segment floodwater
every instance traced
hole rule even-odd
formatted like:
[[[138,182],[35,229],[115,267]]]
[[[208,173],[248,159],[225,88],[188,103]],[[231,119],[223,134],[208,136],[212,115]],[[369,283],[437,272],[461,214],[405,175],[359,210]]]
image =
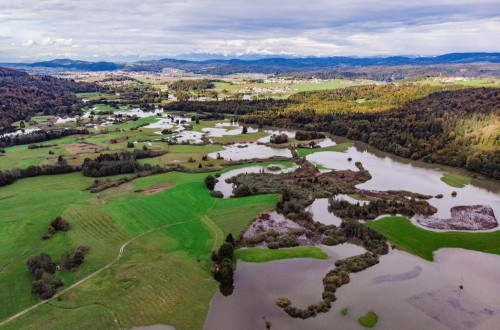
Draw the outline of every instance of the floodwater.
[[[233,294],[225,297],[218,291],[210,303],[210,309],[205,324],[205,329],[252,329],[263,328],[265,324],[264,318],[272,322],[272,329],[332,329],[332,324],[338,329],[363,329],[356,320],[370,311],[375,312],[379,318],[377,329],[495,329],[500,319],[500,256],[458,249],[444,249],[436,252],[436,262],[429,262],[403,251],[395,250],[380,258],[380,263],[362,272],[350,274],[351,281],[337,290],[337,298],[330,311],[305,320],[291,318],[281,309],[274,304],[281,295],[290,298],[293,305],[302,308],[321,301],[322,279],[329,270],[334,268],[334,261],[363,253],[362,248],[347,243],[333,247],[322,247],[330,256],[329,260],[294,259],[255,264],[238,261]],[[348,307],[348,315],[344,316],[339,311]]]
[[[270,321],[274,329],[363,329],[357,319],[372,310],[379,318],[377,329],[497,329],[500,318],[500,256],[461,249],[442,249],[436,252],[434,262],[427,261],[403,251],[395,250],[380,258],[380,263],[362,272],[349,275],[352,281],[337,290],[337,301],[333,303],[330,311],[305,320],[291,318],[280,308],[274,304],[281,295],[290,298],[294,306],[304,308],[321,300],[322,280],[328,270],[333,269],[335,260],[362,253],[362,248],[345,245],[332,247],[322,247],[330,256],[330,260],[294,259],[255,264],[238,261],[233,294],[226,297],[219,292],[213,297],[205,324],[205,329],[253,329],[264,328],[266,320]],[[466,171],[441,165],[427,164],[397,157],[373,149],[362,143],[354,142],[347,152],[318,152],[307,156],[308,160],[329,168],[357,170],[354,163],[359,160],[371,174],[372,179],[356,187],[361,189],[376,190],[406,190],[434,196],[442,194],[443,198],[433,198],[428,201],[439,209],[435,216],[442,218],[451,217],[450,208],[462,205],[490,205],[497,218],[500,214],[500,185],[499,181],[473,179],[470,184],[462,188],[450,187],[439,179],[444,173],[472,175]],[[342,220],[328,212],[328,199],[316,199],[308,209],[313,215],[314,220],[329,224],[339,225]],[[247,159],[260,156],[254,144],[248,144],[247,153],[241,151],[247,148],[228,147],[220,154],[229,159]],[[266,157],[280,155],[281,149],[267,147]],[[338,197],[352,203],[366,203],[343,195]],[[330,143],[343,143],[345,139],[333,137]],[[348,307],[349,315],[343,316],[339,311]],[[231,193],[232,188],[227,186],[225,196]],[[450,196],[453,191],[458,192],[456,197]],[[227,172],[228,177],[235,174]]]
[[[41,130],[37,128],[33,128],[35,129],[20,129],[13,132],[7,133],[0,135],[0,137],[14,136],[19,135],[25,134],[29,134]]]
[[[357,171],[355,162],[360,161],[363,165],[372,175],[372,179],[364,183],[357,185],[357,188],[371,190],[405,190],[435,196],[428,202],[437,208],[438,212],[433,216],[443,219],[451,218],[450,208],[457,206],[478,205],[488,205],[492,208],[497,220],[500,215],[500,182],[493,180],[484,180],[472,179],[472,183],[462,188],[456,188],[449,186],[439,179],[446,173],[468,175],[472,175],[463,170],[440,165],[434,165],[402,158],[378,151],[362,143],[354,142],[352,146],[345,152],[324,151],[311,154],[306,157],[307,160],[325,167],[340,170],[348,169]],[[256,158],[265,158],[275,156],[291,157],[290,149],[275,148],[253,143],[239,143],[229,146],[224,146],[225,150],[219,154],[226,159],[237,160]],[[324,140],[324,146],[347,142],[346,139],[335,137]],[[211,153],[209,157],[216,158],[217,153]],[[457,196],[452,197],[452,191],[457,191]],[[437,195],[443,195],[443,198],[436,198]],[[413,218],[412,223],[419,225]],[[247,148],[240,148],[246,144]],[[435,170],[439,166],[441,171]],[[316,213],[320,209],[315,207]],[[277,133],[280,131],[269,131]]]
[[[221,137],[227,135],[236,135],[243,134],[242,130],[244,129],[242,128],[226,129],[224,128],[216,127],[214,128],[203,128],[202,131],[208,133],[206,134],[210,137]],[[254,128],[250,127],[247,127],[247,133],[253,133],[258,132],[258,130]]]
[[[328,211],[329,203],[329,198],[319,198],[314,200],[312,204],[305,209],[313,214],[313,220],[327,225],[331,225],[340,226],[342,219],[334,214]],[[334,197],[339,200],[343,200],[352,204],[364,205],[369,203],[369,201],[357,200],[347,195],[339,194]]]
[[[207,155],[211,158],[216,159],[219,152],[220,156],[227,160],[243,160],[255,158],[267,158],[275,156],[292,157],[291,151],[287,148],[274,148],[259,144],[255,143],[238,143],[224,147],[225,150],[218,152],[210,153]]]
[[[438,171],[433,168],[439,165],[424,164],[415,162],[372,150],[354,145],[344,153],[338,152],[319,152],[306,156],[308,160],[326,167],[340,170],[345,169],[357,170],[355,162],[360,161],[372,176],[372,179],[364,183],[357,185],[357,188],[371,190],[405,190],[435,196],[442,194],[443,198],[433,198],[429,200],[430,204],[436,207],[439,211],[433,216],[445,219],[451,217],[450,209],[455,206],[478,205],[489,205],[493,210],[496,217],[500,216],[500,185],[498,181],[490,180],[482,181],[474,179],[470,184],[462,188],[456,188],[449,186],[440,180],[444,173],[468,174],[463,171],[442,166],[443,171]],[[457,197],[452,197],[452,191],[457,191]],[[353,161],[347,161],[350,157]]]
[[[306,211],[313,213],[313,220],[327,225],[331,225],[340,226],[342,219],[333,214],[328,211],[329,202],[328,198],[320,198],[315,200],[311,205],[307,207]]]

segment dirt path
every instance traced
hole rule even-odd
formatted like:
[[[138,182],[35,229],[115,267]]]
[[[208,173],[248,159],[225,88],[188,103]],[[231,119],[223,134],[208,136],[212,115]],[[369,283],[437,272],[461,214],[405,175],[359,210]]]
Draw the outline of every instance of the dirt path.
[[[119,252],[116,258],[105,266],[81,279],[70,286],[59,292],[52,297],[46,300],[44,300],[6,319],[0,323],[0,327],[10,322],[32,310],[64,294],[75,287],[85,282],[96,275],[115,264],[117,261],[121,259],[124,250],[127,245],[133,241],[149,233],[184,223],[190,222],[193,220],[186,221],[167,225],[150,230],[142,233],[130,239],[121,245]]]
[[[223,244],[224,240],[224,235],[222,231],[209,217],[205,215],[201,219],[202,222],[214,233],[215,237],[215,238],[212,250],[216,250]]]

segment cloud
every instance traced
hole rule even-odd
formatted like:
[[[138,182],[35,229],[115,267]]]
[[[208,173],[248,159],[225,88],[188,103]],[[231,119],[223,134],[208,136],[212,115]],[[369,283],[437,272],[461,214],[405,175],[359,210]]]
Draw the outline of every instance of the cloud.
[[[493,0],[433,0],[411,1],[389,0],[375,3],[371,0],[317,0],[313,1],[295,0],[253,0],[140,0],[82,0],[69,2],[62,0],[2,0],[0,4],[0,61],[27,58],[34,60],[54,56],[46,54],[76,54],[76,58],[129,58],[131,54],[146,57],[153,55],[172,56],[180,53],[201,52],[232,54],[246,54],[250,53],[328,56],[345,55],[434,54],[469,51],[498,51],[498,45],[494,42],[500,34],[500,2]]]

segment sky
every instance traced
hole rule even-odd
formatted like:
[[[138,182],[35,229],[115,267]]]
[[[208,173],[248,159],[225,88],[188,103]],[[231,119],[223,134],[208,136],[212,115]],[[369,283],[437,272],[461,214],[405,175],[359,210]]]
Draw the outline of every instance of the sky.
[[[285,0],[255,0],[249,1],[229,0],[0,0],[0,62],[26,62],[59,58],[123,61],[127,60],[161,58],[190,53],[213,53],[234,56],[249,54],[307,56],[379,56],[402,55],[435,55],[454,52],[500,52],[500,0],[426,0],[416,1],[394,0]]]

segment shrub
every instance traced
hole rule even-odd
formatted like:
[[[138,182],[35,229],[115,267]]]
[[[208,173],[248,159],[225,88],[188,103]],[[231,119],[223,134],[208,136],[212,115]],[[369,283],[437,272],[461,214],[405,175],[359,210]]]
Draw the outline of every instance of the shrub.
[[[299,245],[299,244],[294,238],[290,237],[287,237],[279,239],[279,245],[282,247],[294,247]]]
[[[333,276],[328,276],[324,278],[323,282],[325,283],[323,284],[332,284],[334,285],[338,288],[339,287],[344,283],[342,283],[342,279],[341,277],[336,275],[331,275]]]
[[[327,236],[322,239],[322,244],[324,244],[330,246],[336,245],[340,243],[335,239],[336,238],[329,236]]]
[[[235,241],[233,236],[230,232],[226,237],[225,242],[229,243],[234,246]]]
[[[234,273],[233,269],[232,260],[225,258],[227,259],[223,259],[221,263],[219,264],[217,269],[214,275],[214,278],[218,281],[223,284],[232,284],[233,282],[233,275]]]
[[[166,135],[174,134],[173,133],[171,129],[163,129],[161,132],[161,134]]]
[[[276,301],[276,305],[282,308],[283,308],[287,307],[291,305],[291,302],[289,298],[285,297],[281,297]]]
[[[129,141],[127,144],[127,148],[134,148],[134,143]]]
[[[226,242],[222,244],[218,251],[219,258],[222,259],[222,260],[227,258],[228,259],[232,260],[233,258],[234,250],[233,245],[227,242]]]
[[[244,184],[243,184],[239,186],[234,190],[234,196],[237,197],[243,197],[250,196],[251,194],[251,192],[248,186]]]
[[[324,291],[322,294],[322,298],[327,301],[332,302],[336,301],[336,297],[334,293],[330,291]]]
[[[210,190],[210,195],[215,198],[223,198],[224,196],[222,192],[221,191],[217,191],[213,190],[211,192]]]
[[[56,265],[48,254],[42,253],[38,256],[34,256],[29,258],[27,262],[28,269],[36,280],[32,282],[32,293],[38,295],[42,299],[47,299],[51,297],[55,294],[57,288],[63,285],[62,281],[59,276],[53,275],[56,270]]]
[[[287,143],[288,141],[288,136],[284,133],[278,135],[274,134],[270,137],[270,142],[274,144],[280,144]]]
[[[280,246],[278,242],[271,242],[269,243],[268,243],[267,247],[270,249],[278,249]]]
[[[54,235],[57,231],[67,231],[69,228],[69,224],[67,220],[59,216],[58,217],[51,221],[50,226],[49,224],[48,232],[41,238],[45,240],[48,239]]]
[[[204,181],[207,188],[207,189],[212,190],[215,188],[216,180],[213,175],[208,175],[205,179],[205,181]]]

